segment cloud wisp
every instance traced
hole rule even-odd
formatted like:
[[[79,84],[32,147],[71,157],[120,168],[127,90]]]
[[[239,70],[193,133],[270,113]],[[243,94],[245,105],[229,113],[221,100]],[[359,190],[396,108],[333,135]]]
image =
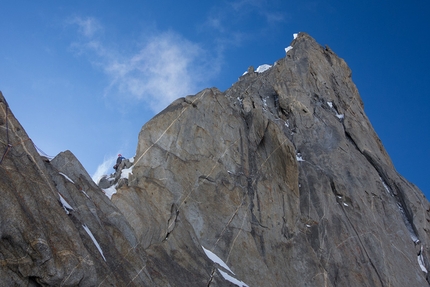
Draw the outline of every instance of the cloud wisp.
[[[73,43],[72,47],[79,55],[88,54],[90,61],[104,72],[109,78],[110,83],[106,90],[107,95],[116,94],[123,98],[130,98],[145,101],[150,109],[156,113],[160,111],[177,98],[197,93],[209,80],[218,73],[220,66],[215,58],[211,59],[210,54],[199,45],[188,40],[173,31],[163,32],[149,38],[130,54],[122,54],[111,48],[108,44],[97,39],[96,33],[104,28],[93,18],[75,18],[72,23],[78,25],[78,32],[85,37],[78,42]]]
[[[145,100],[153,111],[159,111],[177,98],[198,92],[199,86],[206,80],[201,76],[207,67],[207,62],[205,62],[205,52],[198,45],[191,42],[172,32],[166,32],[153,37],[134,55],[122,62],[112,61],[105,65],[105,70],[113,80],[111,84],[119,88],[120,92],[125,93],[129,93],[138,99]],[[206,75],[210,75],[210,71],[206,71]]]
[[[114,155],[104,159],[104,161],[100,164],[98,166],[95,172],[92,176],[93,181],[96,183],[98,183],[103,176],[109,174],[109,171],[115,163],[117,157]]]
[[[90,38],[92,38],[94,35],[102,30],[102,26],[101,25],[96,19],[92,17],[88,17],[84,18],[75,16],[77,17],[75,17],[69,18],[66,22],[66,24],[72,25],[74,24],[78,26],[78,32],[85,37]]]

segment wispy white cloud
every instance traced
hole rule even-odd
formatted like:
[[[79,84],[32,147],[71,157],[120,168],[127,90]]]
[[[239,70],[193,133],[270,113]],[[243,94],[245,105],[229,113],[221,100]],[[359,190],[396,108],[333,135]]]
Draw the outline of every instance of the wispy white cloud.
[[[208,64],[206,52],[200,46],[185,39],[179,35],[172,32],[166,32],[150,38],[143,48],[129,58],[122,61],[111,61],[104,67],[106,72],[113,78],[112,85],[116,86],[124,93],[129,93],[138,99],[145,100],[154,111],[160,110],[179,97],[198,92],[199,85],[206,80],[202,75],[206,75],[210,77],[213,71],[208,70]]]
[[[109,173],[109,169],[110,171],[115,163],[117,157],[114,155],[113,155],[106,158],[105,158],[103,162],[99,165],[98,166],[95,172],[92,176],[93,181],[96,183],[105,175],[108,175]]]
[[[86,18],[76,16],[70,18],[65,22],[68,24],[77,24],[79,33],[86,37],[90,38],[94,36],[94,35],[102,30],[102,26],[101,25],[95,18],[91,17],[84,17]]]
[[[78,18],[71,23],[78,25],[79,32],[88,38],[72,44],[73,49],[80,54],[90,54],[90,61],[101,69],[110,78],[110,83],[106,90],[108,94],[117,94],[121,96],[145,101],[150,109],[155,112],[159,112],[177,98],[196,93],[203,88],[207,81],[219,72],[220,66],[219,58],[212,56],[198,44],[190,41],[172,31],[163,32],[149,38],[130,54],[122,54],[97,38],[95,34],[97,30],[102,30],[101,25],[95,20],[91,18],[85,19]]]

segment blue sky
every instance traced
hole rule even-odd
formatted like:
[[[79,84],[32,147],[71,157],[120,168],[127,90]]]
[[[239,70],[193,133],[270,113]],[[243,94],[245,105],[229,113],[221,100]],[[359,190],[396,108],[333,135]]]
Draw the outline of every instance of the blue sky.
[[[35,144],[47,154],[54,155],[68,149],[74,153],[90,173],[94,174],[100,164],[107,161],[110,168],[118,152],[131,158],[136,150],[138,134],[143,124],[176,98],[196,93],[207,87],[217,87],[223,91],[231,86],[250,65],[272,64],[285,55],[284,49],[292,40],[292,34],[302,31],[308,33],[322,45],[326,44],[348,63],[365,106],[365,110],[399,172],[416,185],[430,198],[430,127],[430,98],[428,86],[430,75],[430,1],[289,1],[285,0],[181,1],[6,1],[0,3],[0,88],[16,116]]]

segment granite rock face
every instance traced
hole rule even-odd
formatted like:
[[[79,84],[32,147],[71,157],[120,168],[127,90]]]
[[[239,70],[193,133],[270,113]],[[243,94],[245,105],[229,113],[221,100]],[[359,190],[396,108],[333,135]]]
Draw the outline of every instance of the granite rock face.
[[[43,160],[22,127],[10,111],[4,98],[0,93],[0,105],[2,121],[0,128],[2,146],[8,143],[10,147],[4,155],[0,167],[0,188],[2,195],[0,199],[0,286],[128,286],[150,286],[154,284],[149,275],[142,267],[146,265],[146,253],[138,242],[134,231],[123,215],[102,192],[71,152],[62,152],[50,161]]]
[[[63,152],[51,161],[43,161],[22,128],[11,113],[4,98],[0,98],[0,135],[5,154],[0,165],[0,187],[3,195],[0,199],[0,279],[5,286],[318,286],[428,286],[430,204],[419,189],[398,174],[368,119],[347,65],[327,47],[320,46],[308,34],[300,33],[283,59],[264,72],[254,72],[252,67],[225,93],[213,88],[177,100],[142,127],[132,167],[124,163],[122,167],[133,170],[126,181],[120,179],[121,170],[100,184],[104,189],[112,184],[118,188],[110,200],[91,179],[71,152]]]

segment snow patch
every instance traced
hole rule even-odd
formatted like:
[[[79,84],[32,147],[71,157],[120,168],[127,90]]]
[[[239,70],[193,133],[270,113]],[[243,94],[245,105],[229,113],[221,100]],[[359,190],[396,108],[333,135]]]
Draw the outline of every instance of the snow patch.
[[[428,273],[428,271],[425,266],[423,255],[422,256],[423,250],[423,246],[421,246],[421,248],[420,252],[417,257],[418,263],[420,267],[423,272]]]
[[[237,97],[237,99],[241,107],[243,107],[243,99],[242,99],[239,97]]]
[[[400,210],[402,217],[407,228],[410,234],[410,237],[415,244],[419,243],[420,241],[417,236],[413,228],[411,223],[408,219],[404,210],[403,206],[398,202],[397,203],[398,209]]]
[[[262,73],[266,71],[272,67],[273,66],[266,64],[262,64],[264,65],[260,65],[255,71],[255,72],[260,73]]]
[[[267,98],[262,98],[263,104],[266,108],[267,106]]]
[[[336,111],[336,118],[337,116],[339,120],[340,118],[340,120],[344,118],[344,115],[342,114],[338,114]]]
[[[296,39],[298,35],[298,33],[294,33],[293,35],[293,39]]]
[[[285,48],[285,52],[288,53],[288,51],[289,51],[294,48],[291,46],[289,46]]]
[[[132,175],[132,167],[127,169],[122,169],[121,174],[121,178],[129,179],[128,178],[131,173]]]
[[[58,194],[60,198],[60,201],[64,210],[65,210],[66,214],[70,214],[69,210],[70,211],[74,211],[74,210],[62,196],[59,192]]]
[[[330,108],[335,110],[336,116],[339,120],[342,120],[344,118],[344,114],[339,114],[336,108],[334,108],[333,103],[331,101],[327,101],[327,104]]]
[[[97,248],[104,260],[105,262],[106,260],[106,258],[105,258],[102,250],[99,244],[92,233],[88,227],[85,224],[81,226],[85,229],[85,230],[92,240],[94,244]]]
[[[208,250],[202,246],[203,249],[208,258],[215,263],[219,264],[221,266],[227,270],[231,273],[234,274],[224,261],[215,254],[212,251]]]
[[[296,159],[298,162],[302,162],[305,161],[302,157],[301,153],[297,153],[296,155]]]
[[[392,194],[389,188],[385,182],[381,177],[380,179],[386,191],[391,195],[392,195]]]
[[[90,198],[88,194],[83,190],[80,191],[88,198]]]
[[[67,179],[67,180],[74,184],[74,181],[68,177],[68,176],[61,172],[58,173]]]
[[[110,199],[111,199],[112,195],[116,193],[117,193],[117,191],[115,185],[111,185],[113,186],[108,187],[110,188],[104,189],[103,190],[106,196]]]
[[[403,220],[405,224],[408,231],[409,231],[410,237],[415,244],[419,243],[420,241],[418,238],[417,234],[415,232],[411,223],[407,217],[404,209],[400,202],[397,202],[397,206],[401,214]],[[394,197],[393,193],[392,192],[384,180],[380,177],[380,179],[385,189],[390,195]]]
[[[218,270],[224,278],[226,280],[240,287],[249,287],[248,285],[232,276],[225,272],[219,269]]]
[[[350,206],[346,203],[343,203],[344,206]]]

